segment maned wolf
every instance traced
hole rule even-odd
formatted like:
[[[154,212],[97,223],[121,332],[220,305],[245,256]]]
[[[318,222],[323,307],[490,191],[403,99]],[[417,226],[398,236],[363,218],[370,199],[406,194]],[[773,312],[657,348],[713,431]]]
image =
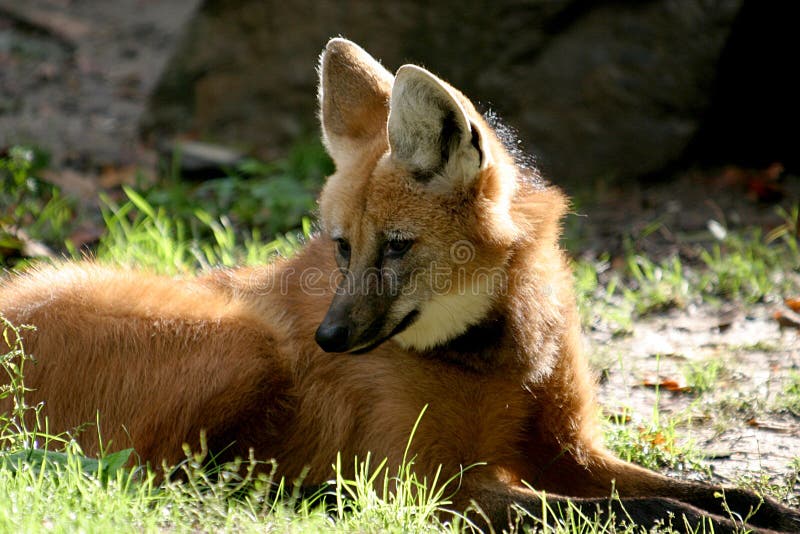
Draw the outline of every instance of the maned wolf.
[[[193,279],[176,279],[84,262],[44,267],[5,279],[0,290],[0,311],[13,322],[38,326],[25,340],[38,362],[25,368],[32,401],[43,401],[51,431],[69,430],[99,418],[104,439],[116,448],[133,446],[142,459],[156,464],[181,461],[184,442],[196,447],[204,429],[211,450],[223,451],[224,458],[245,457],[252,448],[257,458],[278,460],[279,474],[293,477],[308,469],[304,482],[312,486],[328,480],[338,452],[342,458],[387,458],[390,466],[400,465],[413,425],[428,406],[410,445],[417,473],[431,481],[440,465],[446,478],[467,467],[454,498],[458,511],[477,505],[494,528],[506,528],[518,505],[533,517],[542,514],[543,501],[559,506],[569,498],[589,516],[598,510],[648,526],[671,519],[679,531],[706,519],[720,533],[737,529],[733,517],[748,517],[752,528],[800,532],[800,513],[741,489],[711,487],[672,479],[615,458],[604,447],[598,428],[593,379],[583,356],[571,274],[558,243],[560,220],[568,204],[560,190],[545,184],[532,169],[515,161],[492,127],[461,93],[421,67],[406,64],[393,76],[355,43],[333,38],[321,56],[319,98],[324,142],[337,167],[319,198],[322,231],[295,256],[264,267],[221,270]],[[78,437],[89,455],[99,450],[95,432],[85,431]],[[608,501],[613,486],[622,499]]]

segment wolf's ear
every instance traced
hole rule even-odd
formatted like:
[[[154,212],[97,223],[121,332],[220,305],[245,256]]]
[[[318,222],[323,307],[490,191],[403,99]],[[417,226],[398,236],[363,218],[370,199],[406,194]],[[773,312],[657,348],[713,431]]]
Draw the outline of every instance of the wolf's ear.
[[[392,91],[388,128],[389,142],[393,158],[407,166],[417,179],[427,182],[435,175],[441,175],[461,181],[461,185],[468,185],[486,164],[487,159],[477,126],[470,121],[461,103],[448,87],[435,76],[426,70],[413,65],[405,65],[398,70]]]
[[[320,58],[320,76],[319,89],[320,117],[324,142],[331,156],[335,159],[344,156],[353,150],[353,143],[365,142],[379,136],[385,139],[385,134],[393,76],[365,51],[353,42],[340,38],[334,38],[329,41]]]

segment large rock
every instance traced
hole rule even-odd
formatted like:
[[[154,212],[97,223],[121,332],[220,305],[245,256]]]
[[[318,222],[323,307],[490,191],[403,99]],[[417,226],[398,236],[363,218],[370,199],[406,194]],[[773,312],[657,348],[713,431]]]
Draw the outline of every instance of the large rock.
[[[280,153],[299,135],[315,131],[316,58],[329,37],[341,35],[357,41],[392,70],[409,61],[427,66],[486,107],[494,108],[509,124],[518,129],[527,149],[537,155],[546,172],[558,181],[580,181],[595,178],[631,178],[657,172],[680,156],[697,130],[703,112],[707,109],[716,65],[734,19],[741,6],[741,0],[659,0],[632,2],[593,2],[562,0],[470,2],[371,1],[330,1],[208,0],[197,14],[152,97],[143,126],[145,133],[159,137],[182,133],[237,146],[266,157]]]

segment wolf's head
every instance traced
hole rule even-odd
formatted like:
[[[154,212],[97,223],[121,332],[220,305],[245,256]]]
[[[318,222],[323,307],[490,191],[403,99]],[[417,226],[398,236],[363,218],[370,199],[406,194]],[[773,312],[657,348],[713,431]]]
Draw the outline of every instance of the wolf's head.
[[[509,286],[507,265],[516,248],[536,232],[538,210],[518,206],[519,189],[533,187],[520,180],[518,169],[492,129],[465,96],[423,68],[406,64],[393,76],[360,47],[344,39],[332,39],[321,56],[319,98],[324,143],[337,168],[328,180],[320,197],[320,213],[324,239],[329,239],[341,272],[331,306],[316,333],[317,343],[328,352],[364,352],[391,338],[405,348],[423,351],[445,344],[485,318],[503,297]],[[559,209],[550,218],[559,219]]]

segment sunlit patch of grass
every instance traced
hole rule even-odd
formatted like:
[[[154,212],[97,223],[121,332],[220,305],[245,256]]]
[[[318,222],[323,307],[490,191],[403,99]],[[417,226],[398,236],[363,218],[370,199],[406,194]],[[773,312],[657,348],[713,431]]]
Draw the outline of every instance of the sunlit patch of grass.
[[[477,466],[467,466],[459,473],[443,481],[441,470],[437,471],[432,480],[418,477],[414,471],[415,458],[409,456],[409,449],[418,425],[426,412],[423,408],[413,429],[405,450],[401,464],[396,474],[389,473],[385,460],[372,469],[370,455],[362,463],[356,459],[357,470],[353,480],[342,478],[342,457],[338,456],[335,470],[336,474],[334,493],[336,504],[335,512],[341,527],[347,530],[386,532],[440,532],[450,529],[453,524],[468,527],[473,523],[465,516],[456,513],[454,523],[442,523],[440,513],[453,503],[450,499],[459,486],[463,473]]]
[[[757,228],[733,233],[722,228],[718,242],[706,247],[696,247],[696,255],[701,264],[686,263],[679,254],[663,259],[653,259],[638,253],[629,244],[625,256],[617,261],[614,269],[609,254],[602,254],[595,258],[577,260],[572,264],[583,325],[592,328],[603,326],[618,334],[630,332],[634,318],[675,308],[682,309],[690,304],[717,303],[723,300],[747,304],[768,300],[777,300],[782,296],[800,291],[800,254],[794,221],[799,207],[790,212],[782,211],[786,222],[764,237]]]
[[[719,381],[725,371],[725,363],[717,358],[698,362],[691,362],[684,367],[683,372],[687,386],[694,394],[701,395],[712,390],[719,385]]]
[[[312,230],[311,222],[307,219],[303,220],[301,230],[281,236],[267,242],[263,241],[259,232],[255,229],[247,237],[241,237],[226,217],[215,219],[209,214],[199,210],[195,212],[195,223],[204,227],[212,237],[201,241],[189,231],[187,222],[169,215],[165,208],[153,206],[133,189],[124,188],[129,201],[120,205],[106,199],[107,205],[103,210],[106,232],[100,239],[96,256],[99,260],[121,265],[135,266],[169,274],[190,273],[202,268],[218,266],[255,265],[268,263],[277,256],[291,256],[302,244],[303,240],[309,237]]]
[[[765,237],[765,242],[768,244],[775,242],[782,242],[787,248],[790,257],[795,260],[795,270],[800,269],[800,202],[798,202],[788,209],[781,206],[776,207],[776,214],[782,219],[782,223],[769,231]]]
[[[607,422],[605,436],[608,447],[621,458],[654,470],[668,469],[676,471],[689,471],[706,472],[701,463],[703,456],[698,447],[690,440],[680,438],[679,426],[682,426],[679,418],[659,413],[656,407],[653,417],[648,420],[638,420],[633,412],[625,410],[621,413],[611,416]]]
[[[638,254],[628,255],[626,262],[629,284],[621,287],[624,298],[633,304],[635,312],[639,315],[643,315],[676,307],[681,308],[685,307],[690,297],[690,285],[679,257],[674,256],[668,260],[657,262]]]
[[[791,265],[784,248],[765,243],[758,229],[754,229],[745,235],[728,234],[722,242],[715,244],[709,249],[701,251],[700,256],[706,268],[701,279],[699,288],[704,294],[728,299],[733,298],[748,302],[756,302],[764,299],[766,295],[785,288],[791,283],[785,275],[784,270]]]
[[[286,157],[270,162],[248,159],[219,178],[198,184],[182,181],[175,164],[162,180],[154,184],[141,182],[137,188],[123,186],[125,198],[122,202],[104,194],[100,203],[105,232],[97,245],[92,244],[92,250],[77,250],[68,239],[79,225],[71,201],[62,197],[59,189],[37,178],[37,174],[46,168],[46,158],[28,147],[12,147],[0,163],[0,264],[14,265],[27,260],[29,242],[42,242],[52,246],[56,256],[66,253],[78,258],[85,254],[118,264],[135,265],[170,274],[192,272],[204,267],[262,264],[279,255],[291,255],[312,230],[308,215],[316,206],[315,200],[325,176],[333,170],[330,160],[319,141],[297,143]]]
[[[800,372],[791,371],[783,384],[781,393],[777,397],[772,408],[779,411],[787,411],[797,417],[800,417]]]
[[[27,244],[33,241],[62,245],[68,237],[74,215],[74,203],[62,196],[58,188],[51,185],[36,176],[47,166],[47,156],[31,147],[17,146],[9,149],[8,154],[0,159],[0,267],[4,264],[16,264],[26,252]]]
[[[608,271],[610,267],[608,255],[604,255],[594,260],[580,260],[572,263],[578,307],[582,323],[587,328],[611,331],[615,335],[623,335],[632,332],[633,316],[631,306],[617,296],[617,279],[613,278],[606,283],[601,280],[601,276]]]
[[[662,411],[661,406],[662,388],[657,385],[649,416],[645,416],[625,405],[605,415],[604,435],[607,447],[621,458],[654,470],[668,469],[678,471],[707,472],[701,463],[703,456],[702,452],[691,439],[681,439],[682,429],[688,425],[692,417],[689,411],[673,414]],[[627,375],[623,359],[618,361],[621,368],[617,371]],[[656,362],[660,368],[660,357]]]

